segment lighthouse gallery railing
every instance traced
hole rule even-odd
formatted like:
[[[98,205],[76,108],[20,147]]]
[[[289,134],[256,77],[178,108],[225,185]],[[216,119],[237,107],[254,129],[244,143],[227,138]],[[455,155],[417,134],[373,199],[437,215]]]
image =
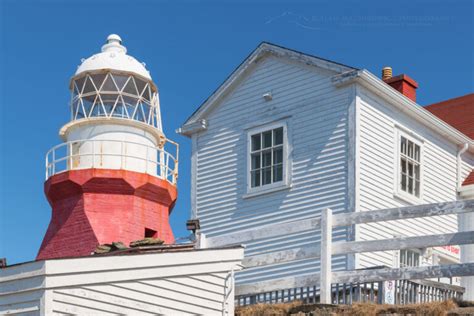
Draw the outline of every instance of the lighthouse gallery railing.
[[[165,147],[174,147],[175,156],[171,154],[163,148],[147,145],[135,142],[115,140],[92,140],[79,140],[71,141],[57,145],[49,150],[46,155],[46,179],[54,175],[65,171],[94,168],[105,169],[121,169],[147,173],[167,181],[176,186],[178,175],[178,154],[179,148],[178,144],[170,140],[167,140]],[[113,161],[103,161],[107,159],[113,159]]]

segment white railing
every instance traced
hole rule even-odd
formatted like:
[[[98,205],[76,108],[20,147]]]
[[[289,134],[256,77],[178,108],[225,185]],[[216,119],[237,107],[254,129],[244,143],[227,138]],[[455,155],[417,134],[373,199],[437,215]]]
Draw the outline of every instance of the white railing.
[[[177,143],[169,140],[166,141],[165,147],[174,147],[174,155],[170,154],[165,148],[159,148],[154,146],[150,146],[136,142],[113,140],[79,140],[66,142],[53,147],[46,153],[46,179],[56,174],[70,170],[88,169],[92,168],[105,169],[121,169],[147,173],[167,181],[176,186],[178,175],[178,155],[179,147]]]

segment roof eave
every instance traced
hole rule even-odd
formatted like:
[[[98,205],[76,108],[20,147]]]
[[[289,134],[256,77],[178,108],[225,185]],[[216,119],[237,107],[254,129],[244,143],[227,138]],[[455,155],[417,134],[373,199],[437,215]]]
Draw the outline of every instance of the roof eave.
[[[469,144],[469,152],[474,152],[474,141],[469,137],[459,131],[407,97],[402,94],[365,69],[360,69],[347,72],[333,77],[332,80],[336,86],[343,86],[354,82],[358,83],[389,102],[400,110],[443,136],[460,145]]]

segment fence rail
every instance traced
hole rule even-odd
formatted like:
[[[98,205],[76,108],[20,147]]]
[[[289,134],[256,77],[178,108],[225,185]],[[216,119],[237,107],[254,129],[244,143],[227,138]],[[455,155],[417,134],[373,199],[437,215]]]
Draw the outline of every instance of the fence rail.
[[[422,294],[438,297],[445,295],[459,296],[463,291],[461,287],[448,289],[443,288],[440,282],[436,285],[438,290],[434,290],[435,284],[427,285],[419,284],[419,279],[464,276],[474,276],[474,263],[470,263],[435,266],[374,269],[347,271],[331,271],[331,256],[355,253],[420,248],[456,245],[474,244],[474,231],[420,236],[408,236],[390,239],[362,241],[332,242],[332,228],[358,224],[455,214],[474,212],[474,200],[464,200],[371,211],[364,212],[332,214],[330,209],[323,210],[321,217],[305,219],[291,222],[267,225],[263,227],[241,231],[223,236],[205,238],[205,245],[212,247],[249,242],[256,239],[278,236],[309,230],[321,229],[321,240],[318,244],[253,256],[245,258],[243,263],[247,268],[258,267],[304,259],[320,259],[320,274],[284,278],[252,284],[241,284],[236,287],[236,295],[242,297],[254,296],[274,291],[280,291],[284,289],[318,288],[317,292],[322,303],[333,303],[334,284],[366,284],[398,280],[400,295],[411,295],[422,301]],[[429,293],[419,292],[430,287]],[[416,288],[417,294],[413,294]],[[405,299],[400,302],[409,301]]]

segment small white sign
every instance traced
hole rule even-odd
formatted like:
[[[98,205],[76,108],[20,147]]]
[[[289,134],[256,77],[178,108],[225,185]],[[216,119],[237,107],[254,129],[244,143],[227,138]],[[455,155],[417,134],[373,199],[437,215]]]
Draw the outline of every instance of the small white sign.
[[[384,303],[387,304],[395,304],[395,281],[384,281],[383,285],[384,287],[383,291],[384,299]]]

